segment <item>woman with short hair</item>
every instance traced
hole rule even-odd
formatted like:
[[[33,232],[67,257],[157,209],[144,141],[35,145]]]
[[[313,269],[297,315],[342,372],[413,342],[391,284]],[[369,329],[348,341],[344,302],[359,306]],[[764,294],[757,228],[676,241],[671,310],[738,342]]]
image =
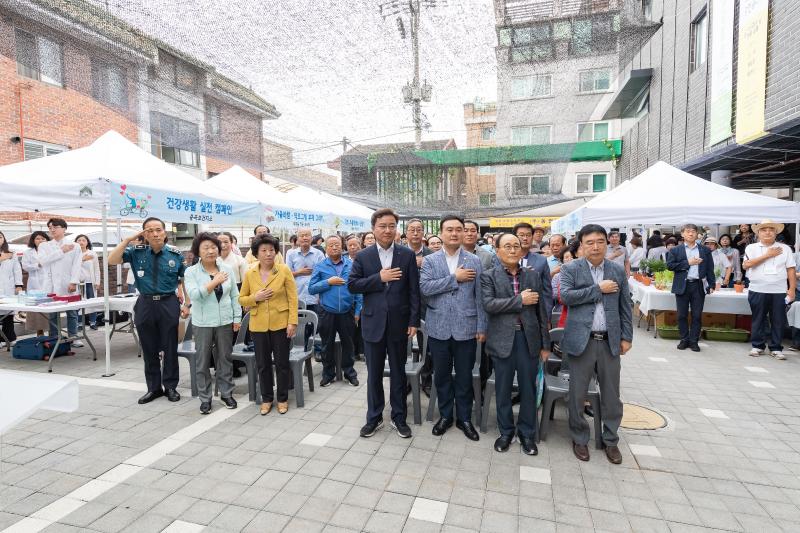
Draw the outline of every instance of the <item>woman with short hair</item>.
[[[27,291],[42,291],[45,287],[45,272],[39,261],[38,252],[39,245],[50,240],[49,234],[43,231],[34,231],[30,236],[27,244],[29,248],[23,253],[22,260],[22,268],[28,273],[27,286]],[[49,328],[49,320],[47,314],[37,313],[26,313],[26,330],[32,331],[36,331],[37,336],[43,336],[45,329]]]
[[[239,330],[242,315],[238,291],[233,271],[220,257],[221,244],[218,238],[212,234],[204,232],[197,235],[192,244],[192,252],[198,259],[197,263],[188,268],[185,273],[185,285],[193,306],[192,313],[192,328],[196,351],[196,378],[201,414],[210,414],[212,395],[210,365],[213,356],[216,379],[221,401],[227,409],[235,409],[238,405],[233,397],[234,385],[231,355],[233,343],[233,335]]]
[[[291,270],[284,264],[276,264],[275,259],[279,246],[278,240],[268,234],[257,236],[250,247],[253,257],[257,258],[258,264],[249,270],[243,280],[239,301],[242,306],[250,309],[249,330],[255,345],[255,356],[258,369],[262,400],[259,414],[266,415],[271,411],[275,395],[273,383],[272,361],[274,357],[277,391],[278,413],[285,414],[288,410],[288,392],[291,379],[291,370],[289,364],[289,355],[292,339],[296,332],[298,321],[298,298],[296,284]]]

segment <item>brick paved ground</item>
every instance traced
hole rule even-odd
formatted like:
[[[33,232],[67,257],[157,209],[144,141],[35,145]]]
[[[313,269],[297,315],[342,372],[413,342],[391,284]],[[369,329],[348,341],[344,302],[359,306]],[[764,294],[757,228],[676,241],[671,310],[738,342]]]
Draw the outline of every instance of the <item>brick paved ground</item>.
[[[161,399],[143,407],[136,404],[142,385],[141,365],[129,335],[115,336],[113,355],[116,377],[102,379],[103,362],[92,362],[84,348],[74,357],[56,360],[55,372],[82,377],[80,410],[70,414],[41,411],[2,437],[0,472],[0,531],[194,532],[347,531],[395,532],[520,531],[800,531],[799,395],[800,356],[789,356],[789,361],[747,357],[747,344],[708,343],[700,354],[674,351],[674,341],[657,340],[637,329],[634,347],[623,363],[623,400],[658,409],[670,422],[666,429],[648,432],[622,431],[623,465],[614,467],[593,447],[590,463],[579,463],[570,450],[564,405],[557,407],[556,420],[537,457],[523,456],[515,445],[506,455],[493,452],[494,415],[479,444],[467,441],[455,428],[441,438],[431,436],[431,423],[412,427],[415,437],[404,441],[386,427],[371,439],[360,439],[357,432],[364,420],[367,390],[340,383],[306,394],[306,407],[297,409],[292,396],[289,414],[260,417],[255,406],[246,402],[246,379],[239,380],[240,409],[228,412],[216,401],[213,414],[204,418],[187,390],[177,405]],[[43,372],[44,363],[13,360],[4,352],[0,353],[0,368]],[[188,366],[182,361],[182,386],[188,387]],[[364,383],[366,367],[356,364]]]

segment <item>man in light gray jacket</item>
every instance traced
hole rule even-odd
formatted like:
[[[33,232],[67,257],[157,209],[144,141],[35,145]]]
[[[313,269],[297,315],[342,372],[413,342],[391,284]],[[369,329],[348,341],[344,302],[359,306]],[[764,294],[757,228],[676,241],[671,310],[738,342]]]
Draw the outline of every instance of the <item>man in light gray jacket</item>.
[[[480,285],[478,279],[481,273],[481,265],[478,258],[461,247],[464,236],[464,220],[455,215],[447,215],[440,221],[440,234],[443,241],[443,249],[424,258],[420,275],[420,289],[427,306],[425,324],[434,370],[434,380],[439,404],[440,418],[434,426],[432,432],[436,436],[443,435],[454,422],[454,399],[456,424],[469,440],[478,441],[480,436],[471,422],[472,408],[472,370],[475,364],[477,343],[485,340],[486,316],[481,303]],[[451,376],[455,367],[455,379]]]
[[[561,348],[568,359],[570,371],[569,392],[569,422],[574,454],[582,461],[589,461],[588,443],[590,435],[589,426],[583,415],[586,392],[596,368],[601,397],[601,412],[594,415],[602,417],[603,441],[608,460],[614,464],[621,464],[622,458],[618,446],[618,430],[622,416],[622,403],[620,399],[620,357],[630,349],[632,342],[632,304],[624,267],[605,258],[607,247],[607,234],[602,226],[590,224],[583,227],[578,235],[585,256],[563,266],[561,270],[561,299],[569,309]]]

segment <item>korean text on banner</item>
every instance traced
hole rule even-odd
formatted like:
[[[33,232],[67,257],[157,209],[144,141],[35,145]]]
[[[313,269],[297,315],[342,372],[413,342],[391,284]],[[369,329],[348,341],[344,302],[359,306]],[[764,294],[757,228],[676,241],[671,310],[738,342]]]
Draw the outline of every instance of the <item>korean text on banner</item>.
[[[727,0],[715,0],[711,5],[711,43],[710,116],[710,124],[709,145],[712,146],[727,139],[732,136],[732,112],[733,74],[732,70],[733,60],[734,26],[734,2]]]
[[[740,144],[745,144],[764,135],[765,115],[767,43],[769,19],[769,0],[741,0],[739,11],[739,26],[736,115],[736,141]]]

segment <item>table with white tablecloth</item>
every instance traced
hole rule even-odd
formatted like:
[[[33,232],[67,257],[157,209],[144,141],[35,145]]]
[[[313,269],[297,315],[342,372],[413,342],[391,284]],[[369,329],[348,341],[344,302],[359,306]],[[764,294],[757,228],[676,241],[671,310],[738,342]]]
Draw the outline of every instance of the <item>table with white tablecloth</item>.
[[[667,290],[659,290],[653,285],[646,286],[630,277],[629,282],[631,295],[634,302],[638,303],[640,312],[648,318],[648,330],[651,313],[655,318],[658,313],[668,311],[677,311],[675,295]],[[751,310],[748,301],[748,294],[746,288],[741,294],[732,289],[722,289],[706,296],[703,309],[704,313],[715,313],[739,315],[751,315]]]

